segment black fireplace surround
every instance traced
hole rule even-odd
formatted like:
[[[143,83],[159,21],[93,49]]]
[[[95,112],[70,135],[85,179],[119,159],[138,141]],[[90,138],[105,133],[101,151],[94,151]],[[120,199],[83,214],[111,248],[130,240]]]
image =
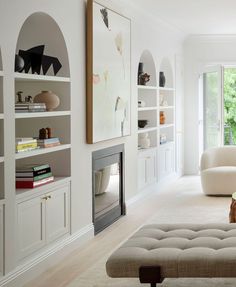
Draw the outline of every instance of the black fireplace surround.
[[[95,234],[99,233],[101,231],[110,225],[126,213],[124,194],[124,144],[115,146],[96,151],[92,153],[92,182],[93,186],[92,190],[93,204],[93,219]]]

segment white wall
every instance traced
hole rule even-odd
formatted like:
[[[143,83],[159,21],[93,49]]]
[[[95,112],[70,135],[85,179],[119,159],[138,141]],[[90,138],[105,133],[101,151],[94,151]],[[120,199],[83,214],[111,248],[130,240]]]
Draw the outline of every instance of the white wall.
[[[199,135],[198,128],[199,130],[198,119],[199,93],[198,83],[199,75],[204,67],[204,66],[214,64],[236,64],[236,36],[223,36],[219,35],[213,36],[194,36],[187,38],[184,44],[185,74],[184,76],[185,82],[185,118],[184,122],[185,138],[185,158],[184,162],[186,174],[197,174],[199,169],[199,154],[198,139]]]
[[[86,88],[85,84],[86,70],[85,54],[86,50],[85,46],[86,30],[85,24],[86,2],[83,0],[72,0],[68,1],[64,0],[40,0],[36,1],[28,0],[14,0],[0,1],[0,44],[2,52],[4,70],[9,79],[6,83],[5,81],[4,92],[10,97],[6,104],[11,110],[14,103],[14,76],[13,72],[15,51],[18,35],[23,24],[26,18],[33,13],[39,11],[47,13],[55,19],[62,31],[68,48],[71,78],[72,108],[72,224],[72,231],[73,233],[92,223],[92,168],[91,155],[92,151],[121,143],[125,143],[125,179],[126,201],[137,194],[137,136],[136,132],[137,126],[137,95],[136,82],[139,59],[143,50],[149,49],[156,61],[157,69],[163,57],[168,57],[173,65],[174,64],[175,54],[181,55],[183,35],[177,31],[154,19],[144,11],[139,10],[126,1],[102,1],[109,6],[131,18],[132,22],[132,89],[131,112],[132,119],[131,126],[131,136],[127,137],[91,145],[86,144]],[[8,201],[14,203],[14,178],[12,178],[12,184],[9,188]],[[14,166],[8,166],[6,163],[6,169],[10,174],[14,174]],[[10,123],[9,130],[14,129],[14,118],[7,120]],[[8,143],[8,151],[14,150],[14,143]],[[14,161],[13,154],[11,160]],[[13,118],[13,110],[11,115]]]

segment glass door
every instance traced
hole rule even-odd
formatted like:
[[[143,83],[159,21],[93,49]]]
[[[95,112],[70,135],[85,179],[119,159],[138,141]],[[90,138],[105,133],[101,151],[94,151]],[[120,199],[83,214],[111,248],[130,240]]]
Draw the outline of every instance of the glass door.
[[[205,70],[203,74],[203,138],[204,150],[209,148],[216,147],[222,145],[222,133],[223,129],[222,124],[222,81],[222,69],[220,65],[215,67],[210,67]]]

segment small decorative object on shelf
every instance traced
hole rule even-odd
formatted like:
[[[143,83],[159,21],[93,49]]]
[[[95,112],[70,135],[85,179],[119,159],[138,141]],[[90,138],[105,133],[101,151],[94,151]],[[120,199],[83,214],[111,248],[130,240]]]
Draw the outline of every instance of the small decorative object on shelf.
[[[146,105],[145,101],[141,100],[138,100],[138,107],[145,107]]]
[[[60,100],[58,96],[51,91],[42,91],[41,93],[37,94],[34,98],[34,103],[45,103],[47,112],[48,111],[52,111],[58,107],[60,103]]]
[[[37,143],[40,148],[45,148],[52,147],[60,145],[60,143],[59,138],[55,137],[52,137],[52,133],[51,128],[43,128],[39,130],[39,138],[37,139]]]
[[[150,81],[150,74],[149,76],[146,72],[145,74],[143,68],[144,64],[141,62],[139,63],[138,74],[138,85],[146,85],[147,82]]]
[[[159,86],[161,87],[165,87],[166,79],[164,73],[165,72],[160,72],[159,75]]]
[[[24,60],[21,56],[17,55],[15,55],[15,72],[21,72],[24,68]]]
[[[51,168],[49,164],[32,164],[34,165],[30,165],[16,168],[16,188],[34,188],[51,182],[54,181],[54,177],[52,174]]]
[[[166,134],[160,134],[160,144],[165,144],[167,142],[167,138]]]
[[[23,72],[28,73],[31,67],[32,73],[32,74],[36,73],[40,75],[41,67],[44,75],[48,72],[48,71],[51,65],[53,67],[54,75],[56,75],[61,68],[62,66],[58,58],[46,55],[43,55],[44,51],[45,45],[41,45],[39,46],[33,47],[25,51],[23,50],[19,50],[19,56],[23,57],[24,65],[23,69],[19,70],[19,72]]]
[[[138,126],[139,128],[143,128],[148,124],[148,120],[138,120]]]
[[[31,151],[36,149],[40,148],[37,143],[37,140],[31,137],[27,138],[16,138],[15,143],[16,149],[16,153]]]
[[[143,134],[139,134],[138,139],[138,143],[140,147],[140,148],[145,149],[150,147],[150,138],[148,137],[148,133],[141,133]]]
[[[164,100],[164,95],[162,94],[161,93],[159,97],[160,97],[159,103],[160,101],[160,106],[168,106],[168,104],[167,100]]]
[[[22,91],[18,91],[17,94],[17,101],[15,105],[15,112],[17,113],[34,112],[44,112],[46,111],[46,107],[45,103],[32,103],[32,96],[29,96],[31,95],[25,97],[25,101],[22,100]]]
[[[166,120],[165,115],[163,111],[160,111],[160,124],[165,124],[165,118]]]

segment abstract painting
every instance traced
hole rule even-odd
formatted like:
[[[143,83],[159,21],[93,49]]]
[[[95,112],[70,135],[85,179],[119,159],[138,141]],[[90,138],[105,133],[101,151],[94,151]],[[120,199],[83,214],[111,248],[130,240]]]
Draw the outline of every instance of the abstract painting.
[[[130,135],[130,117],[131,83],[131,23],[129,19],[93,0],[88,0],[87,5],[87,97],[87,142],[90,144],[119,137]]]

